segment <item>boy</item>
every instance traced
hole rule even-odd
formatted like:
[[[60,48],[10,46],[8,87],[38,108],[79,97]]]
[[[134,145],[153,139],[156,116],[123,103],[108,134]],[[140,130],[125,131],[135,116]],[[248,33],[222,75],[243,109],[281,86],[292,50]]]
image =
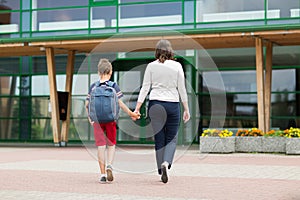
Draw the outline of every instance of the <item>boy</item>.
[[[99,181],[101,183],[106,183],[106,181],[113,181],[112,164],[114,159],[116,140],[116,121],[105,123],[100,123],[92,121],[88,114],[88,116],[89,122],[93,126],[94,130],[95,143],[98,148],[97,155],[98,153],[98,161],[101,175]],[[108,84],[109,79],[111,78],[112,72],[112,66],[108,59],[100,59],[98,66],[98,73],[100,80],[100,84]],[[114,82],[112,87],[114,88],[117,94],[119,106],[125,112],[134,120],[138,119],[140,115],[131,111],[123,102],[120,97],[123,97],[123,93],[120,90],[118,84]],[[88,113],[88,108],[90,100],[90,95],[93,90],[96,86],[96,82],[90,86],[88,95],[86,99],[86,109]],[[107,147],[107,166],[105,165],[106,163],[105,157],[106,145]]]

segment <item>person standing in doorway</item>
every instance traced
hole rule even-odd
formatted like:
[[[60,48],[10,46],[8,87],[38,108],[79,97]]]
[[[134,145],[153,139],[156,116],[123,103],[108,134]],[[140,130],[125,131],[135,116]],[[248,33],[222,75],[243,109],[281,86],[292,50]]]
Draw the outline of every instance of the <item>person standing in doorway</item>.
[[[181,64],[174,60],[174,53],[171,44],[168,40],[161,40],[156,44],[155,55],[156,60],[148,64],[145,71],[142,87],[139,94],[135,110],[136,113],[140,113],[140,108],[149,92],[150,90],[148,111],[154,133],[156,159],[158,174],[161,175],[161,180],[164,184],[168,182],[168,177],[167,170],[171,168],[176,148],[178,131],[180,123],[180,99],[183,106],[183,120],[185,124],[190,118],[188,103],[188,99],[185,84],[185,79],[183,69]]]
[[[117,95],[120,108],[126,113],[134,120],[138,119],[140,115],[131,111],[124,103],[121,99],[124,96],[116,82],[109,83],[112,73],[112,66],[108,59],[100,59],[98,66],[98,70],[99,80],[91,85],[86,100],[86,110],[88,114],[88,118],[91,125],[93,126],[94,130],[95,145],[97,146],[97,153],[100,170],[101,175],[100,176],[99,182],[102,183],[110,182],[114,179],[112,171],[113,171],[112,165],[114,158],[116,141],[117,129],[116,127],[118,122],[114,121],[105,123],[99,123],[91,120],[89,116],[89,109],[90,95],[93,90],[97,84],[99,85],[103,84],[110,85],[115,89]],[[107,156],[105,156],[107,148]],[[107,162],[106,158],[107,157]]]

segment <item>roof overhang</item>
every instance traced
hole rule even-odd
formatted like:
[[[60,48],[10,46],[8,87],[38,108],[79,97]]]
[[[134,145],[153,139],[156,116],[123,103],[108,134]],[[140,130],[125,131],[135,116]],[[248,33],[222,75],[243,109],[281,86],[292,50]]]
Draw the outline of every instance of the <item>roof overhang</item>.
[[[163,38],[170,40],[174,49],[176,50],[193,49],[201,49],[232,48],[255,47],[255,38],[260,38],[264,41],[271,42],[275,45],[281,46],[300,45],[300,30],[296,29],[297,30],[275,30],[265,31],[221,33],[197,34],[184,34],[170,35],[138,36],[140,35],[116,37],[87,39],[84,38],[80,39],[66,39],[50,41],[44,40],[46,41],[22,41],[0,44],[0,57],[23,56],[45,55],[45,48],[53,48],[56,54],[65,54],[69,51],[76,51],[76,53],[89,53],[93,51],[102,52],[120,52],[143,51],[153,50],[157,41]]]

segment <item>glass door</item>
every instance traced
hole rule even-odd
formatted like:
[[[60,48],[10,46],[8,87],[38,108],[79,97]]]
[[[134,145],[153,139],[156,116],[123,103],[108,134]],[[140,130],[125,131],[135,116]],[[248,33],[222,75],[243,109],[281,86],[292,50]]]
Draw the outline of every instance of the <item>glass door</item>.
[[[120,60],[113,61],[114,78],[117,82],[120,88],[124,95],[122,99],[125,104],[133,111],[135,108],[139,92],[142,85],[143,78],[146,67],[148,63],[153,60],[147,59],[124,59]],[[136,121],[132,121],[130,117],[120,109],[120,117],[118,121],[117,143],[134,143],[138,144],[153,143],[153,139],[154,141],[152,130],[147,113],[147,106],[148,100],[147,98],[141,108],[141,118]]]

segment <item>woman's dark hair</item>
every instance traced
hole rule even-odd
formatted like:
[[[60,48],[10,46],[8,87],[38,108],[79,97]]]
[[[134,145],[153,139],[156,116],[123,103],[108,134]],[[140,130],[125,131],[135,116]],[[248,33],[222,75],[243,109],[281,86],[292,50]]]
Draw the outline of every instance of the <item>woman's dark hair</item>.
[[[155,54],[155,58],[159,60],[159,62],[163,63],[167,60],[174,60],[174,54],[173,50],[171,46],[171,43],[167,40],[161,39],[156,45]]]

